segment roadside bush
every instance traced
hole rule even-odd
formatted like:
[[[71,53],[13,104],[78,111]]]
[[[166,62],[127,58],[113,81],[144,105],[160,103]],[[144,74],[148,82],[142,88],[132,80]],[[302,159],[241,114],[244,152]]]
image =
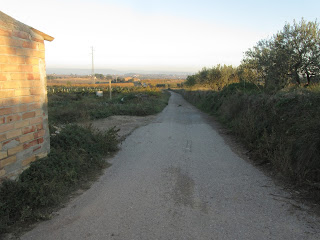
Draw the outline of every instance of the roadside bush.
[[[67,196],[72,191],[80,187],[82,183],[86,182],[99,173],[107,164],[103,157],[109,153],[116,151],[118,143],[117,136],[117,131],[114,127],[105,132],[95,132],[89,127],[85,128],[77,125],[66,125],[60,133],[51,138],[51,151],[49,155],[32,163],[29,168],[22,173],[17,181],[8,180],[3,182],[0,188],[0,235],[10,230],[11,225],[15,227],[20,224],[33,222],[43,219],[47,219],[54,208],[58,206]]]
[[[281,91],[274,95],[265,94],[255,87],[243,89],[238,84],[232,84],[225,88],[220,92],[208,91],[180,91],[185,97],[188,100],[204,111],[216,115],[218,119],[228,126],[245,144],[254,160],[259,164],[264,164],[269,163],[275,171],[279,173],[298,184],[306,184],[314,188],[318,198],[320,198],[320,98],[319,90],[312,91],[301,88],[296,88],[292,90]]]

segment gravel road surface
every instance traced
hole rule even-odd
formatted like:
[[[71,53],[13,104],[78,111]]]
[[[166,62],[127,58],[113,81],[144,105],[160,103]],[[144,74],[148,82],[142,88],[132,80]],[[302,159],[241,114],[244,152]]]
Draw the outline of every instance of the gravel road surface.
[[[121,150],[111,160],[112,166],[106,170],[104,175],[88,190],[74,199],[52,219],[42,223],[20,238],[23,239],[41,240],[94,239],[131,240],[176,239],[252,239],[256,240],[267,239],[320,239],[320,219],[309,212],[307,207],[291,199],[290,195],[274,184],[272,180],[233,151],[218,133],[208,122],[202,113],[188,103],[178,94],[172,93],[169,104],[151,123],[136,130],[122,143]]]

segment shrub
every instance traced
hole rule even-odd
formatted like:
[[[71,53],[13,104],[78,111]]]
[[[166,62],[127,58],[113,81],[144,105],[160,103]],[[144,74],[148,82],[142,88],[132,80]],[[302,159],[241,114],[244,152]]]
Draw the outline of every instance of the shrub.
[[[319,191],[316,186],[320,186],[320,94],[315,86],[313,91],[301,88],[279,92],[273,96],[262,92],[254,86],[244,89],[238,84],[232,84],[225,88],[220,92],[208,91],[180,91],[189,101],[193,103],[201,109],[207,112],[215,115],[233,131],[244,143],[251,153],[253,157],[258,164],[270,163],[274,170],[279,173],[298,184],[308,184],[316,189],[315,193],[320,197]]]
[[[103,157],[108,153],[116,151],[118,143],[117,136],[117,131],[114,127],[105,132],[95,132],[89,127],[87,128],[76,125],[66,125],[58,135],[51,137],[51,151],[49,155],[32,163],[29,168],[22,173],[17,181],[8,180],[3,182],[0,188],[0,234],[8,231],[11,226],[23,223],[36,221],[48,218],[54,207],[57,207],[61,202],[70,192],[89,180],[93,176],[97,175],[107,164]]]

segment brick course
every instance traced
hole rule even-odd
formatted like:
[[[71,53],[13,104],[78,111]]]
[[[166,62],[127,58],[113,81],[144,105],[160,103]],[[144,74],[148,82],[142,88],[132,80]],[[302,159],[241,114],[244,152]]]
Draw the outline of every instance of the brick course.
[[[39,31],[13,19],[0,11],[0,117],[0,182],[5,177],[14,178],[33,161],[40,157],[44,157],[49,151],[49,138],[46,87],[45,59],[45,51],[44,40],[52,41],[53,38]]]

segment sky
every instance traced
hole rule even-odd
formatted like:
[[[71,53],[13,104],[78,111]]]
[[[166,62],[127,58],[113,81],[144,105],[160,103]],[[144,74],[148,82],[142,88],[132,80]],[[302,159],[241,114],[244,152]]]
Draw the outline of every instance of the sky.
[[[302,17],[309,21],[315,21],[319,16],[320,0],[231,0],[225,1],[203,0],[55,0],[0,0],[1,11],[20,21],[56,38],[51,42],[46,42],[46,60],[47,68],[75,68],[90,69],[92,61],[91,50],[92,45],[94,49],[94,64],[96,69],[111,69],[127,71],[158,71],[195,72],[204,67],[211,67],[217,64],[239,65],[246,51],[262,39],[268,38],[283,28],[285,22],[292,23],[295,18],[298,22]]]

